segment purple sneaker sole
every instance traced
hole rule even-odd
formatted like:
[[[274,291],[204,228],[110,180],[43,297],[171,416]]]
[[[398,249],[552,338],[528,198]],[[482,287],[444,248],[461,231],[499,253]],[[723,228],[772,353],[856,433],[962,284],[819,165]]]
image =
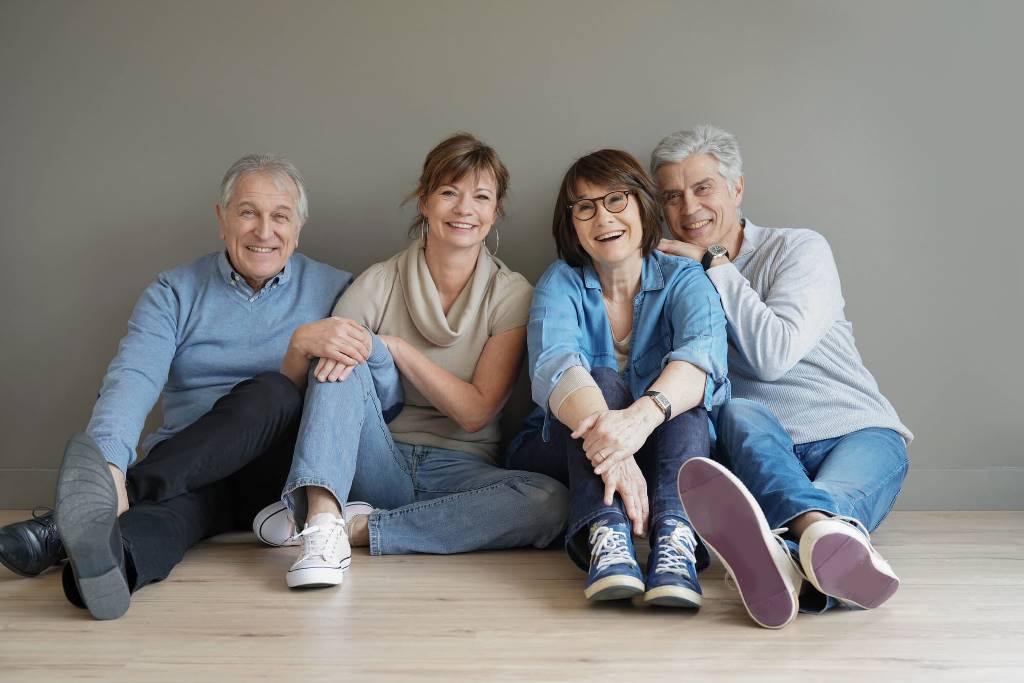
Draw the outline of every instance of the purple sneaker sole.
[[[811,555],[812,574],[821,592],[866,609],[876,608],[888,600],[899,588],[899,579],[877,569],[872,560],[870,551],[865,545],[843,534],[832,533],[815,541]]]
[[[734,578],[746,609],[754,621],[765,628],[780,628],[791,622],[797,614],[798,603],[776,560],[789,561],[776,555],[784,552],[777,544],[757,503],[738,479],[716,463],[702,458],[695,458],[686,462],[681,469],[678,478],[679,493],[688,517],[705,544],[715,552]]]

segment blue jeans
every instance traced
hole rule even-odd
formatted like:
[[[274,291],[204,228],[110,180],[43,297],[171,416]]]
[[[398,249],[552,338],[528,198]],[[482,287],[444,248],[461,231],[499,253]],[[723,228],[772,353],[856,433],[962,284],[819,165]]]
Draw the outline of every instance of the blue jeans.
[[[508,466],[526,470],[542,472],[569,485],[570,495],[569,527],[566,536],[566,550],[575,564],[586,571],[589,565],[588,532],[590,523],[606,514],[625,516],[623,505],[617,493],[611,506],[603,504],[604,485],[600,475],[595,475],[582,447],[582,439],[571,439],[571,430],[556,420],[550,422],[550,441],[544,442],[539,429],[527,436],[508,458]],[[654,429],[644,446],[634,455],[648,483],[650,514],[648,528],[653,529],[662,521],[670,517],[688,521],[677,491],[677,472],[687,459],[698,456],[708,457],[710,446],[707,412],[701,405]],[[623,409],[634,403],[629,389],[621,376],[609,368],[594,368],[592,374],[610,409]],[[709,557],[702,544],[697,552],[698,568],[706,568]]]
[[[370,552],[374,555],[416,553],[444,554],[525,546],[547,547],[564,528],[568,493],[560,483],[540,474],[504,470],[482,455],[428,446],[395,443],[385,422],[369,369],[362,363],[344,382],[322,383],[310,375],[295,451],[282,498],[292,511],[300,529],[306,518],[305,486],[320,486],[330,491],[338,501],[363,500],[378,508],[369,517]]]
[[[866,428],[838,437],[795,445],[776,417],[769,409],[753,401],[735,398],[716,408],[713,414],[717,430],[716,458],[736,474],[757,500],[771,528],[783,527],[803,513],[814,511],[857,518],[869,531],[877,528],[892,509],[909,467],[905,441],[892,429]],[[811,591],[801,597],[801,611],[821,612],[835,605],[834,600]],[[790,541],[791,549],[795,549],[795,542]]]

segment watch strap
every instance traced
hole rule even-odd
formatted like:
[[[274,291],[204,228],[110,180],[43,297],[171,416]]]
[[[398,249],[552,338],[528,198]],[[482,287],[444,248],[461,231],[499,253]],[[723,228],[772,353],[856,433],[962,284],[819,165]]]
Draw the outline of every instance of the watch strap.
[[[664,414],[665,422],[670,421],[672,414],[672,409],[671,404],[668,399],[663,393],[653,390],[647,390],[642,396],[651,397],[655,404]]]
[[[706,272],[711,266],[712,261],[719,256],[724,256],[728,257],[728,250],[718,245],[711,245],[705,252],[701,260],[701,265]],[[712,253],[712,248],[717,247],[716,252],[718,253]]]

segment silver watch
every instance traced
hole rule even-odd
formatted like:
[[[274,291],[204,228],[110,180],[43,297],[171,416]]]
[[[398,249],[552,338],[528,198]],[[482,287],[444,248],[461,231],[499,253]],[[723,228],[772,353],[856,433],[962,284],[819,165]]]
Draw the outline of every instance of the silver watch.
[[[728,250],[722,245],[715,244],[708,247],[701,261],[701,263],[705,271],[709,269],[712,261],[716,258],[723,256],[728,257],[729,255]]]

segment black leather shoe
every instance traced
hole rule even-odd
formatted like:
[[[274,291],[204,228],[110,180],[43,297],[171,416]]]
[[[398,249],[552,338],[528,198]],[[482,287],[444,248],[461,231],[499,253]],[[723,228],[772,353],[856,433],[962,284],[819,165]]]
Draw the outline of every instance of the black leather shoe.
[[[58,533],[53,511],[38,515],[34,514],[32,519],[13,523],[0,528],[0,562],[13,572],[26,577],[37,576],[49,567],[56,565],[66,558],[65,552]]]
[[[85,605],[96,619],[116,619],[126,612],[130,604],[130,593],[126,575],[125,560],[117,513],[117,496],[114,482],[106,462],[93,440],[85,434],[77,434],[68,442],[60,470],[57,489],[56,519],[74,574],[79,594]]]

